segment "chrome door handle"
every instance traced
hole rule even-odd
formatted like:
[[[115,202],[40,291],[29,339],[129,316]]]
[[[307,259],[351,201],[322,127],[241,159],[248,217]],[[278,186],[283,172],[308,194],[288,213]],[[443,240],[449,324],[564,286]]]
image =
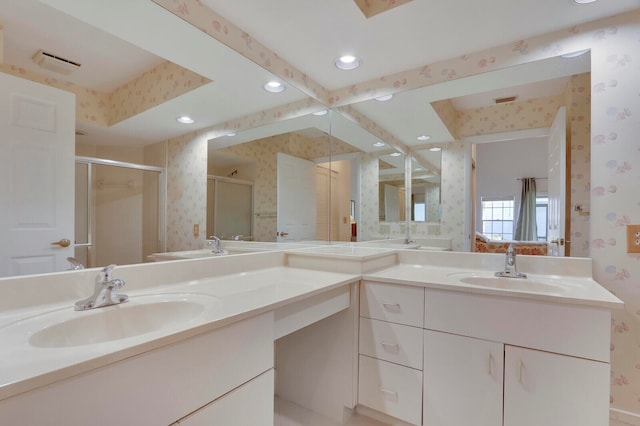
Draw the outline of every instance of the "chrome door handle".
[[[565,244],[565,239],[563,238],[558,238],[560,239],[555,239],[550,241],[551,244],[556,244],[560,246],[566,245]]]
[[[281,231],[279,232],[277,232],[277,236],[284,237],[284,236],[288,236],[289,234],[289,233]]]

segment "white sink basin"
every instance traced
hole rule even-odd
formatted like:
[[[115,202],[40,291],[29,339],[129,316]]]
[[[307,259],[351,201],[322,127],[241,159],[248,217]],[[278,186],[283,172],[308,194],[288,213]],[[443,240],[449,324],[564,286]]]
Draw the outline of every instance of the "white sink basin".
[[[493,274],[471,273],[453,273],[448,275],[449,277],[466,284],[488,288],[539,293],[544,294],[562,294],[566,292],[562,285],[561,281],[549,278],[528,276],[527,278],[517,278],[497,277]]]
[[[68,309],[55,311],[40,315],[15,323],[12,327],[21,327],[33,332],[28,341],[31,346],[47,348],[57,348],[87,345],[124,339],[174,327],[180,327],[197,318],[213,305],[217,304],[217,299],[207,295],[191,294],[160,294],[154,295],[132,297],[129,302],[121,304],[79,312]]]

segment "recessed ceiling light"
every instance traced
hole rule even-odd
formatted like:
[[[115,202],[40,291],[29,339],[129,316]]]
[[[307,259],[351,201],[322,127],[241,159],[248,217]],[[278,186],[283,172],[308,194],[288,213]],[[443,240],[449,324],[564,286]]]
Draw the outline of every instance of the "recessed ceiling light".
[[[585,4],[592,3],[598,0],[573,0],[573,3],[578,4]]]
[[[318,116],[323,116],[327,114],[329,112],[326,110],[322,110],[320,111],[314,112],[311,114]]]
[[[185,115],[177,118],[177,121],[183,124],[190,124],[194,123],[194,120],[190,117]]]
[[[430,151],[434,152],[438,152],[442,150],[442,148],[440,147],[433,147],[429,149]]]
[[[395,153],[391,153],[390,156],[395,157],[399,156],[402,154],[398,152],[393,152]]]
[[[352,55],[344,55],[335,60],[335,66],[342,70],[352,70],[358,68],[360,65],[360,60],[356,57]]]
[[[388,94],[390,95],[386,95],[375,98],[376,101],[378,101],[382,102],[391,100],[393,98],[393,94]]]
[[[416,139],[422,141],[426,141],[432,138],[430,137],[432,136],[426,135],[421,135],[416,138]]]
[[[380,141],[375,143],[372,145],[375,147],[380,147],[385,146],[385,143]]]
[[[281,82],[274,80],[272,80],[268,82],[263,86],[266,91],[273,93],[279,93],[284,91],[285,90],[285,86]]]

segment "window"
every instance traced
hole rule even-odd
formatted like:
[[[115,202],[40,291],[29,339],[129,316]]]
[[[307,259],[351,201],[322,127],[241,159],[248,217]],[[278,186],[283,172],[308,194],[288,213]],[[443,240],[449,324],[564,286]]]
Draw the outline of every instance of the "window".
[[[482,199],[482,233],[492,240],[513,240],[514,224],[514,201],[512,196],[511,198],[493,199]]]
[[[548,198],[545,194],[545,196],[536,196],[536,215],[537,237],[538,241],[547,241],[548,219]]]

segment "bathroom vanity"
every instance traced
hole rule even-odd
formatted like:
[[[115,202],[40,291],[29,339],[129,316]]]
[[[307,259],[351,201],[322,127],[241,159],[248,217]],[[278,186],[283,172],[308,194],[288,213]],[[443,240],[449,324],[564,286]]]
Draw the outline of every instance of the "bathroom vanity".
[[[329,246],[117,267],[113,275],[126,281],[127,303],[81,312],[73,311],[73,302],[89,295],[98,269],[0,280],[0,363],[0,424],[27,424],[272,425],[274,416],[274,395],[343,425],[355,411],[385,421],[418,425],[518,425],[561,424],[600,425],[608,422],[610,311],[623,304],[591,279],[591,260],[518,256],[519,269],[530,274],[528,279],[496,278],[491,275],[503,266],[503,255],[433,252],[347,245]]]

